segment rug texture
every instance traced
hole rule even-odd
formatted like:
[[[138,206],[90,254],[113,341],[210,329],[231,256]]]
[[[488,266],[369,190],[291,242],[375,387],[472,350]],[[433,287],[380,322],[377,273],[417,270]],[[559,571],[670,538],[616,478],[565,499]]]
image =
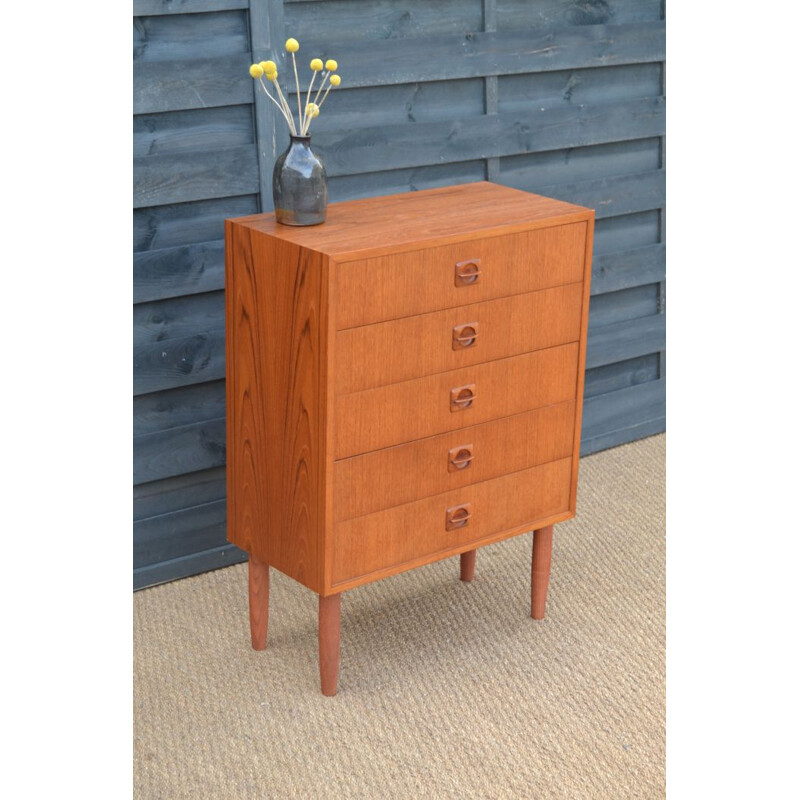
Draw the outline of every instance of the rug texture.
[[[665,437],[660,435],[581,459],[577,518],[556,527],[547,619],[536,622],[529,617],[531,534],[479,549],[474,582],[460,583],[457,557],[344,593],[342,603],[342,649],[338,696],[328,699],[319,692],[316,632],[317,596],[273,569],[268,649],[259,653],[250,649],[247,603],[247,567],[243,564],[138,592],[134,598],[134,796],[141,799],[338,798],[661,798],[665,796]]]

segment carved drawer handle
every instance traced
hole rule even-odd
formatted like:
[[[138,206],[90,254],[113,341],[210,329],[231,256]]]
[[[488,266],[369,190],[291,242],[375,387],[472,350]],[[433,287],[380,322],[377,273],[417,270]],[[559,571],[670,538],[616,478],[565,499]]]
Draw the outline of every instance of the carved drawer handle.
[[[452,336],[452,346],[453,350],[466,349],[475,345],[479,334],[478,325],[477,321],[454,326]]]
[[[450,390],[450,407],[451,411],[459,411],[470,407],[477,396],[475,390],[475,384],[465,385],[467,386],[456,387]]]
[[[446,530],[457,530],[467,526],[471,518],[470,503],[467,503],[446,509]]]
[[[480,259],[472,259],[467,261],[457,262],[455,266],[455,287],[461,287],[471,285],[477,283],[480,278],[481,273],[480,264]]]
[[[468,444],[450,449],[448,455],[448,472],[454,472],[466,469],[470,467],[474,457],[472,444]]]

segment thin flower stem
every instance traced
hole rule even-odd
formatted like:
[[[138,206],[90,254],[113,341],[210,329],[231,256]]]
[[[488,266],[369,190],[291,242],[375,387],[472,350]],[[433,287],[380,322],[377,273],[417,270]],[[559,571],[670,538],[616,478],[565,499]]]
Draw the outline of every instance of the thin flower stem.
[[[318,89],[313,102],[316,104],[318,100],[320,94],[325,86],[325,82],[331,73],[328,70],[323,77],[322,83]]]
[[[275,84],[276,88],[280,100],[283,105],[289,124],[291,133],[296,135],[296,129],[288,102],[284,95],[276,77]]]
[[[301,131],[302,131],[303,122],[301,94],[295,56],[294,52],[292,52],[292,57],[294,72],[296,80],[298,111],[298,121]]]
[[[321,106],[324,102],[331,88],[332,88],[332,84],[329,84],[319,104],[320,109],[322,107]]]
[[[306,111],[307,112],[311,94],[316,76],[316,71],[314,71],[310,82],[306,100]],[[307,121],[304,118],[304,129],[303,134],[307,130],[310,119],[309,115],[306,113]]]
[[[278,103],[275,99],[269,92],[266,86],[263,81],[263,78],[259,78],[262,87],[268,98],[274,103],[281,113],[289,125],[292,133],[295,133],[293,123],[290,116],[289,118],[286,113],[282,105]]]

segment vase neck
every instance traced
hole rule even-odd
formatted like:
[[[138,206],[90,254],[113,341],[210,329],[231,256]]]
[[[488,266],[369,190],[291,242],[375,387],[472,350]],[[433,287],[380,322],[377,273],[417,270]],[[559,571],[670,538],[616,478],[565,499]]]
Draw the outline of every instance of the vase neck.
[[[302,136],[298,135],[290,134],[290,139],[292,143],[309,144],[310,142],[311,136],[309,135]]]

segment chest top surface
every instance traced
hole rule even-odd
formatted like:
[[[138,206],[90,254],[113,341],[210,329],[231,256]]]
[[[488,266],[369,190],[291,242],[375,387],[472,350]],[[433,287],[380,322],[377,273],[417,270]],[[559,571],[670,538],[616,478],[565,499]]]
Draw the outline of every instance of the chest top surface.
[[[274,214],[260,214],[231,220],[236,224],[327,255],[339,261],[344,261],[414,249],[431,242],[447,243],[584,220],[593,214],[590,209],[488,182],[479,182],[435,189],[329,204],[326,223],[318,226],[294,227],[277,224]]]

